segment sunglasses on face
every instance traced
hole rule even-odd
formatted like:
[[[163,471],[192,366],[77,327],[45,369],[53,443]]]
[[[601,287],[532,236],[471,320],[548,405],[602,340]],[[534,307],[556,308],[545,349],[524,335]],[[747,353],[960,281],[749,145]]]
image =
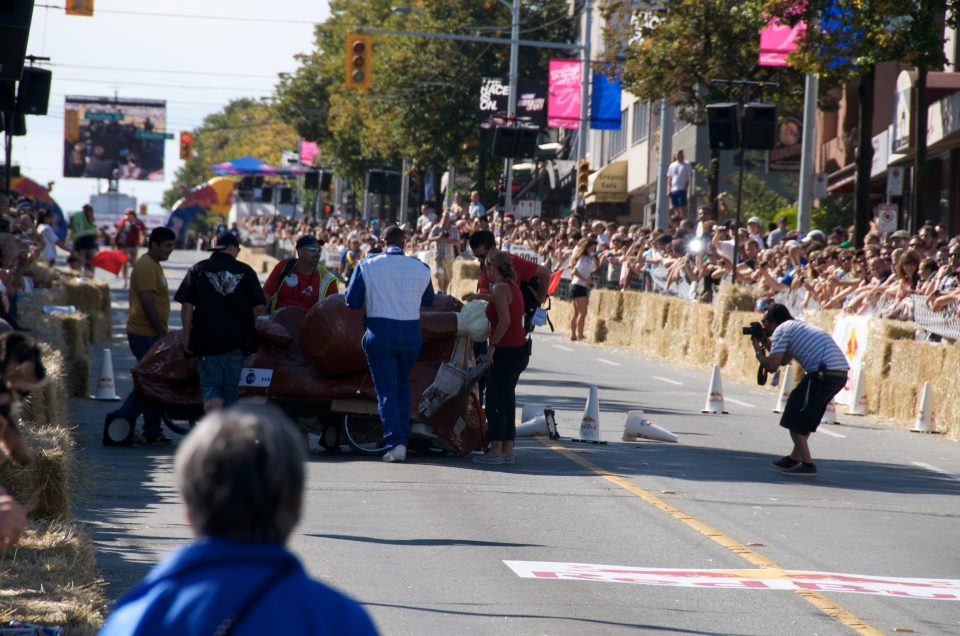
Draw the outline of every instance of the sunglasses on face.
[[[308,247],[304,248],[301,248],[311,253],[317,253],[321,251],[319,247]]]

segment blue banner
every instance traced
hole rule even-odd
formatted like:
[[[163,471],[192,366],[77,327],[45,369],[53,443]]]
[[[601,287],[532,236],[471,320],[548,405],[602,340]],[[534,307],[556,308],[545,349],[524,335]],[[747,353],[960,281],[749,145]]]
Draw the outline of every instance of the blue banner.
[[[607,75],[594,71],[592,81],[590,127],[591,129],[620,131],[621,127],[621,85],[619,79],[611,80]]]

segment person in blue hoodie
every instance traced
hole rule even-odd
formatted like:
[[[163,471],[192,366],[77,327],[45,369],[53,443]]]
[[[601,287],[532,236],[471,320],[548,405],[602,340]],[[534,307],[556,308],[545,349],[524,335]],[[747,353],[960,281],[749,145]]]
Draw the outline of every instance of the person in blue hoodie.
[[[300,518],[304,485],[304,448],[295,427],[282,412],[271,407],[242,406],[213,413],[204,418],[178,448],[175,461],[176,481],[197,539],[167,556],[151,570],[145,579],[120,599],[99,634],[104,636],[193,635],[228,634],[232,636],[252,636],[262,634],[375,635],[378,631],[359,603],[308,576],[298,558],[284,546]]]

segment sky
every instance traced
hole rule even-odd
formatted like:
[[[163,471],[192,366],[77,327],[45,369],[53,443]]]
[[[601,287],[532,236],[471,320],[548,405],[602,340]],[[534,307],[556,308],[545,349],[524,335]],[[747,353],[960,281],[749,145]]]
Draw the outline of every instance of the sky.
[[[65,212],[78,210],[98,189],[97,179],[63,178],[64,97],[70,95],[162,99],[167,101],[167,131],[175,134],[198,126],[206,116],[222,109],[232,99],[270,97],[280,73],[293,71],[298,67],[293,55],[313,49],[313,24],[324,21],[329,15],[327,0],[276,0],[270,3],[250,0],[96,0],[94,17],[66,16],[63,9],[66,0],[36,0],[27,53],[52,58],[47,66],[53,73],[48,116],[27,116],[27,136],[13,138],[13,163],[21,167],[22,174],[42,184],[55,181],[52,194]],[[164,182],[121,180],[120,191],[150,205],[151,213],[158,212],[163,191],[169,188],[180,164],[178,139],[166,141]],[[106,180],[100,181],[101,190],[106,190]]]

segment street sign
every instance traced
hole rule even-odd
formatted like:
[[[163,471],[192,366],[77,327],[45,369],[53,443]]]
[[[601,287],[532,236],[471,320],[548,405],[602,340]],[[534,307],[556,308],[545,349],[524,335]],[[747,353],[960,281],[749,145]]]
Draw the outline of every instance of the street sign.
[[[540,217],[542,203],[538,200],[523,200],[515,202],[514,207],[515,215],[520,218],[535,217],[533,216]]]
[[[158,140],[163,140],[174,139],[175,135],[172,133],[165,133],[141,130],[137,130],[135,133],[135,137],[139,139]]]
[[[827,195],[827,190],[828,176],[824,173],[816,173],[813,178],[813,190],[812,197],[818,199],[824,199]]]
[[[88,111],[84,115],[84,120],[95,121],[105,121],[116,122],[124,120],[124,113],[118,113],[98,111]]]
[[[903,167],[899,166],[890,166],[887,171],[886,194],[889,196],[903,196],[903,184],[904,174]]]
[[[879,204],[876,209],[878,229],[885,233],[890,233],[896,231],[897,227],[897,218],[898,206],[895,204]]]

